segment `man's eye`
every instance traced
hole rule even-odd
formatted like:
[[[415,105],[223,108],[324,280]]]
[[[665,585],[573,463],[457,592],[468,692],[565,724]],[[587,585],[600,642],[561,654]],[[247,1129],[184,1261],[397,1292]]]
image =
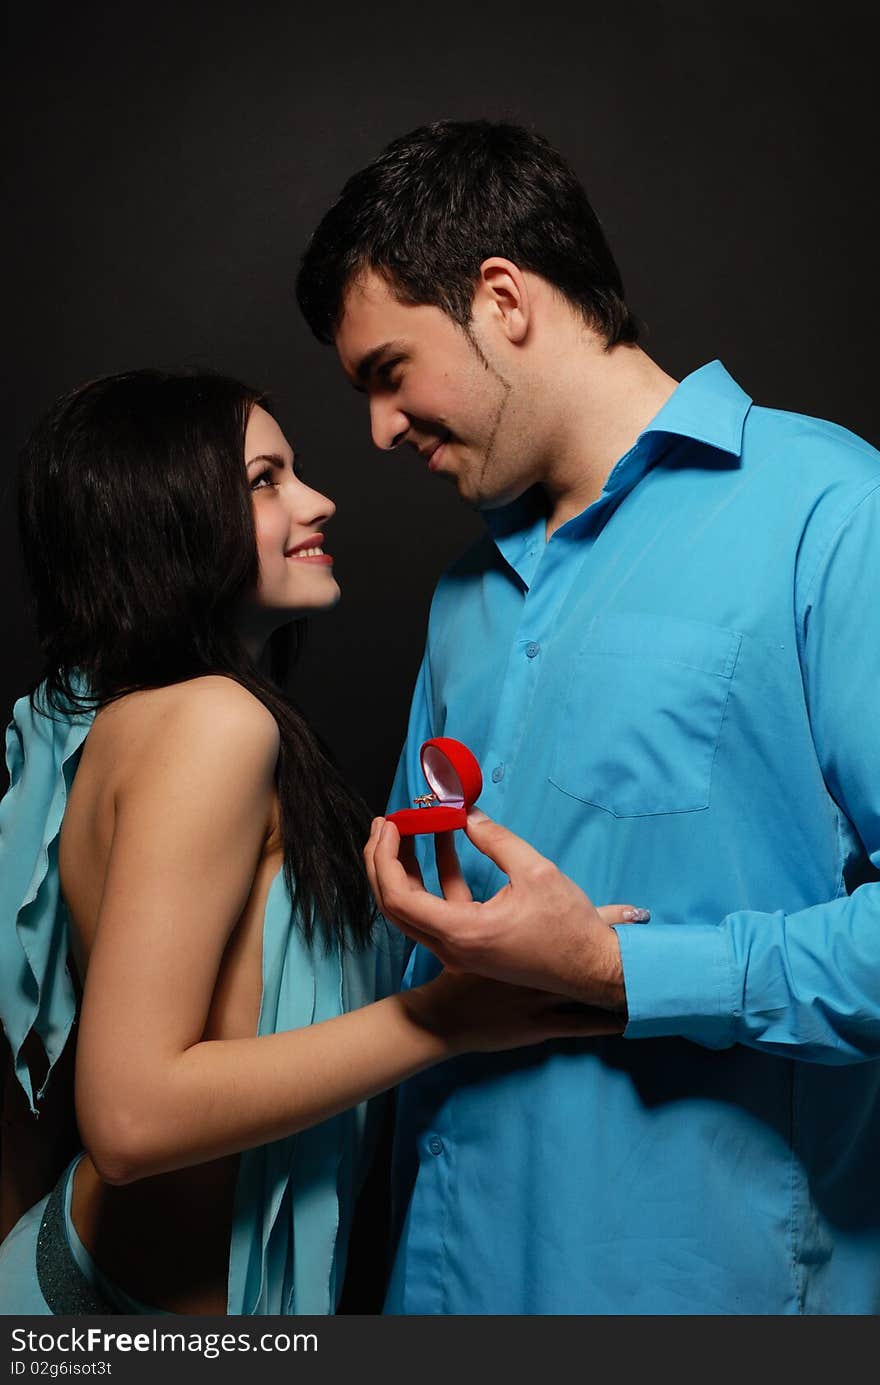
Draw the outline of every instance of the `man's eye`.
[[[401,363],[400,358],[396,358],[384,363],[379,369],[378,374],[381,384],[390,388],[397,388],[401,382],[402,376],[393,373],[397,370]]]

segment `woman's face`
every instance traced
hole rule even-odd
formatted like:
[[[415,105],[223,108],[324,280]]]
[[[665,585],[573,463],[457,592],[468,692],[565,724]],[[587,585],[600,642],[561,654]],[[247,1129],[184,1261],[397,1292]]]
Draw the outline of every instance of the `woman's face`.
[[[256,623],[260,633],[268,633],[282,622],[276,617],[281,614],[285,619],[334,606],[341,594],[333,573],[333,559],[324,551],[322,526],[336,513],[334,503],[302,482],[294,472],[294,455],[277,422],[259,405],[252,406],[245,434],[245,461],[250,488],[259,563],[259,579],[253,602],[249,604],[249,625]]]

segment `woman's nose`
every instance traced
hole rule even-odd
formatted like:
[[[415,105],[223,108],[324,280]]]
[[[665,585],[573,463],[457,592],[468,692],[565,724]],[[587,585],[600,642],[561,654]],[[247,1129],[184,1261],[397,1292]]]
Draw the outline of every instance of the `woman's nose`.
[[[336,505],[331,499],[322,493],[310,489],[309,500],[310,519],[306,522],[322,522],[328,520],[336,514]]]
[[[317,527],[334,516],[336,512],[336,505],[329,497],[301,483],[289,497],[287,509],[291,520],[298,525],[304,527]]]

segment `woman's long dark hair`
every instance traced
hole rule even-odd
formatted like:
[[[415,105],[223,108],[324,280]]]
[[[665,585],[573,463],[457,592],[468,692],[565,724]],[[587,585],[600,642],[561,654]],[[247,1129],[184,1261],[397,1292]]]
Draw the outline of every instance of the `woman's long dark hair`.
[[[258,579],[258,557],[244,457],[244,436],[251,407],[268,404],[263,394],[227,377],[141,370],[92,381],[56,402],[25,446],[20,474],[19,525],[26,569],[35,603],[44,668],[30,698],[44,682],[50,714],[93,711],[132,691],[169,685],[205,674],[227,674],[258,698],[274,716],[281,734],[277,777],[286,882],[305,938],[366,944],[375,913],[360,854],[371,822],[368,809],[344,782],[302,714],[280,690],[291,650],[291,626],[275,632],[270,642],[270,674],[263,673],[250,657],[236,628],[236,610]],[[299,647],[302,623],[295,623],[293,641]]]

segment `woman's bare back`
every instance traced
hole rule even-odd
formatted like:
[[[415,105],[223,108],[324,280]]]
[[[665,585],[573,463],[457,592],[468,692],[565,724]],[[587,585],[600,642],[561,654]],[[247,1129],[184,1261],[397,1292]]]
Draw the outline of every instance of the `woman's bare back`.
[[[104,1184],[87,1154],[77,1166],[72,1203],[73,1222],[81,1239],[107,1277],[146,1303],[178,1313],[225,1313],[229,1240],[239,1157],[230,1156],[120,1186]],[[71,948],[80,981],[84,985],[95,935],[116,820],[116,801],[145,755],[161,743],[163,720],[179,709],[181,699],[198,697],[204,686],[218,680],[206,679],[131,694],[100,710],[86,740],[70,794],[60,837],[59,866],[61,883],[71,922]],[[257,1032],[262,986],[262,930],[267,894],[283,861],[275,798],[267,806],[265,838],[249,897],[225,947],[202,1039],[252,1038]]]

